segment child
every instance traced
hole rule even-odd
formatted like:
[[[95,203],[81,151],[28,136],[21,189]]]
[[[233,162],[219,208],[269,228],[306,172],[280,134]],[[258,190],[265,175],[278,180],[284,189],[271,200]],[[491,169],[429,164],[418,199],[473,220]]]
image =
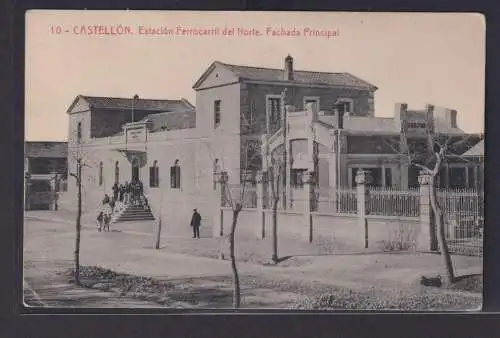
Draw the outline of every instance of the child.
[[[103,225],[104,215],[103,211],[100,211],[97,217],[97,221],[98,229],[99,233],[101,230]]]

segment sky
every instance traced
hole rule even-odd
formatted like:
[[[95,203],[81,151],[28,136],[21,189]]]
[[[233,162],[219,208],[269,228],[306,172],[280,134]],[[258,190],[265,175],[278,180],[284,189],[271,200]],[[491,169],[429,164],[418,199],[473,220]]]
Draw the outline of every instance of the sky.
[[[124,97],[132,98],[136,93],[140,98],[163,99],[178,99],[182,97],[196,103],[193,85],[213,61],[252,66],[282,68],[285,55],[293,55],[295,69],[331,72],[348,72],[379,87],[375,94],[375,116],[393,117],[395,102],[407,102],[410,109],[422,109],[426,103],[458,110],[458,126],[468,132],[484,132],[485,60],[485,20],[480,14],[450,13],[376,13],[254,12],[55,11],[51,10],[27,11],[26,28],[25,139],[32,141],[55,141],[67,139],[68,118],[66,111],[77,95]],[[219,34],[198,36],[175,34],[183,29],[217,29]],[[126,32],[122,35],[82,34],[87,26],[102,25],[101,31]],[[147,27],[173,31],[171,35],[140,35]],[[246,36],[238,35],[238,28],[258,30],[261,36]],[[272,33],[281,29],[298,32],[300,36],[286,36]],[[310,36],[303,33],[307,30],[329,32],[331,36]],[[226,29],[234,29],[234,36],[223,35]]]

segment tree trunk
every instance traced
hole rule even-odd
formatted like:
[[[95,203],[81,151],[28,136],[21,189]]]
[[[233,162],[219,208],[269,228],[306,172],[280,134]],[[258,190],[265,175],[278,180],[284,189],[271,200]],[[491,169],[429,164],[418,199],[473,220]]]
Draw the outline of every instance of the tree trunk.
[[[233,218],[229,237],[231,266],[233,278],[233,309],[240,309],[240,285],[238,272],[236,264],[235,255],[235,231],[236,229],[238,216],[241,208],[237,205],[234,211],[233,209]]]
[[[75,250],[74,252],[75,268],[75,272],[74,279],[76,285],[80,285],[80,262],[79,258],[80,252],[81,223],[82,207],[82,194],[81,173],[82,171],[81,160],[78,160],[77,163],[78,167],[77,168],[77,179],[78,191],[77,200],[78,198],[77,207],[76,230]]]
[[[273,201],[272,212],[272,261],[276,264],[278,261],[278,255],[277,224],[277,213],[278,199],[274,197]]]
[[[160,247],[160,238],[161,234],[162,220],[160,216],[157,228],[156,240],[155,249],[159,249]]]
[[[438,241],[441,255],[446,277],[445,282],[448,285],[454,282],[455,279],[453,266],[451,258],[445,236],[445,224],[444,220],[443,213],[437,201],[437,194],[435,184],[435,176],[431,176],[430,189],[431,189],[430,198],[431,206],[434,214],[434,218],[436,223],[436,228]]]

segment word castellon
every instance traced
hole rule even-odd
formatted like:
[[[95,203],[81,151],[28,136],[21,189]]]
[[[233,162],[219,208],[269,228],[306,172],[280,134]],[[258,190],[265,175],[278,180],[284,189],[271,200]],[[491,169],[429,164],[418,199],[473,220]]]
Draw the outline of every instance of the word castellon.
[[[398,156],[385,140],[399,138],[404,125],[418,138],[418,130],[432,124],[434,132],[460,137],[466,134],[457,127],[457,111],[430,105],[421,110],[409,110],[406,104],[397,103],[393,119],[374,116],[374,97],[377,87],[351,74],[295,70],[293,57],[286,56],[283,69],[275,69],[227,64],[217,61],[213,62],[192,87],[196,92],[196,108],[185,99],[171,100],[77,96],[69,108],[68,167],[70,172],[76,172],[77,157],[83,160],[82,177],[85,209],[91,211],[98,206],[104,193],[109,193],[113,184],[141,180],[154,216],[167,221],[166,232],[173,235],[189,235],[185,227],[195,207],[202,213],[204,228],[210,228],[220,209],[220,194],[217,190],[215,180],[222,171],[226,172],[229,184],[256,184],[256,175],[265,166],[267,154],[285,145],[287,152],[286,175],[287,195],[301,184],[303,175],[313,171],[318,188],[348,188],[353,186],[356,172],[359,168],[370,170],[374,185],[404,188],[418,185],[418,170],[403,161],[398,161]],[[447,167],[440,183],[445,186],[467,186],[482,180],[482,171],[465,163],[456,163]],[[70,182],[66,196],[72,199],[76,198],[76,185]],[[283,128],[285,115],[288,128]]]

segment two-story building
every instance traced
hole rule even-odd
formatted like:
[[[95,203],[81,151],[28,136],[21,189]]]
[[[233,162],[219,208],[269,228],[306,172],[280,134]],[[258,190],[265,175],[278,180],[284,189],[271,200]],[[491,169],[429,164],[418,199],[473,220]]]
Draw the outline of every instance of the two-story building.
[[[68,157],[67,142],[39,142],[27,141],[25,144],[24,167],[24,179],[25,185],[24,189],[25,195],[25,210],[47,210],[57,208],[57,195],[67,190],[67,161]]]

